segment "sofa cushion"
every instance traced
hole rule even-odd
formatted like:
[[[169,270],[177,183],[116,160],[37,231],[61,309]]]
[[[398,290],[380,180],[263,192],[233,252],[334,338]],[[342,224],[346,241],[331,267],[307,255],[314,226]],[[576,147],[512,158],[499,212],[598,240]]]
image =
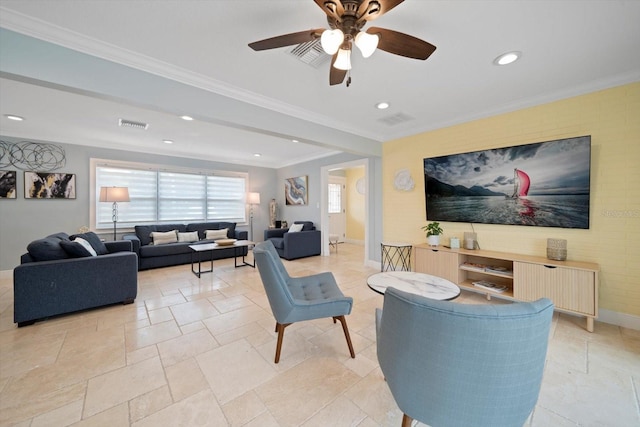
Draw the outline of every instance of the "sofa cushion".
[[[276,249],[284,249],[284,238],[274,237],[275,238],[270,238],[269,241],[271,241]]]
[[[217,240],[224,239],[228,238],[228,231],[225,227],[225,229],[215,230],[206,230],[205,233],[205,239],[210,240]]]
[[[187,231],[185,224],[161,224],[157,225],[135,225],[135,232],[137,236],[140,241],[141,246],[149,245],[152,241],[151,236],[151,232],[165,232],[175,230],[179,232],[183,232]]]
[[[60,246],[61,239],[56,237],[47,237],[45,238],[36,240],[31,242],[27,247],[28,254],[36,261],[47,261],[70,258],[65,250]]]
[[[302,232],[303,231],[307,231],[316,230],[312,221],[295,221],[294,224],[303,224]]]
[[[178,243],[178,234],[177,230],[172,230],[165,232],[151,232],[152,245],[156,246],[161,245],[172,243]]]
[[[154,257],[173,256],[171,255],[187,254],[191,252],[188,244],[184,243],[168,243],[170,244],[158,245],[160,246],[152,245],[142,246],[140,249],[140,254],[141,258]]]
[[[178,232],[178,242],[195,242],[199,241],[199,236],[197,231],[193,231],[191,232]]]
[[[186,226],[187,231],[198,231],[199,239],[202,240],[206,238],[206,230],[218,230],[226,228],[227,230],[227,238],[235,238],[235,233],[236,223],[228,222],[206,222],[204,223],[191,223]]]
[[[87,248],[81,244],[79,240],[85,240],[81,239],[77,239],[73,241],[68,241],[64,240],[60,241],[60,245],[67,254],[72,258],[76,258],[93,256]]]
[[[96,253],[98,255],[104,255],[110,252],[108,250],[105,244],[101,240],[98,235],[93,232],[87,232],[85,233],[72,235],[70,238],[73,242],[76,238],[81,238],[88,242]]]

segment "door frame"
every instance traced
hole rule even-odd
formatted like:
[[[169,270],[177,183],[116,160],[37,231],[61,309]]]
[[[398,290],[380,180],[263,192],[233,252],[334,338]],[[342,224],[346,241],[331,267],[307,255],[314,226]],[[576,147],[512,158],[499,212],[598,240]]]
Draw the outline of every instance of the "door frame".
[[[369,185],[370,181],[369,172],[370,168],[369,159],[365,158],[357,160],[331,165],[321,167],[321,188],[320,225],[322,240],[322,256],[330,256],[329,235],[328,198],[329,171],[339,169],[347,169],[364,166],[365,188],[364,200],[366,213],[364,228],[365,239],[364,244],[364,263],[366,264],[369,259],[369,227],[370,197],[371,197]]]

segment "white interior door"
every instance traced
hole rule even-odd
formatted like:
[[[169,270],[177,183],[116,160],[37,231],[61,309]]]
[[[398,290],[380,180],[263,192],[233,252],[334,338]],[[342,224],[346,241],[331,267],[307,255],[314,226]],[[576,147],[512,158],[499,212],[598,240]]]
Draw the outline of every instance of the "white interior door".
[[[346,193],[346,178],[337,176],[333,176],[329,175],[328,194],[328,206],[329,228],[329,234],[332,235],[334,234],[338,236],[340,242],[344,242],[346,235]]]

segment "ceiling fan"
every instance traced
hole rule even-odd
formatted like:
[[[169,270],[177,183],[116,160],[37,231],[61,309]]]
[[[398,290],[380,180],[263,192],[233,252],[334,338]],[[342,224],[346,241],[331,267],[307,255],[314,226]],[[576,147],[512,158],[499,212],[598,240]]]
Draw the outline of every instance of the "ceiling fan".
[[[377,49],[405,57],[425,60],[437,49],[434,45],[412,36],[395,31],[378,27],[369,27],[366,32],[362,30],[366,23],[383,15],[405,0],[313,0],[326,14],[330,30],[321,28],[282,35],[250,43],[249,47],[257,51],[265,50],[299,44],[315,40],[320,38],[322,47],[327,54],[332,55],[329,80],[331,86],[342,83],[351,68],[350,55],[354,44],[359,48],[365,58],[370,56]],[[350,76],[345,83],[348,87],[351,81]]]

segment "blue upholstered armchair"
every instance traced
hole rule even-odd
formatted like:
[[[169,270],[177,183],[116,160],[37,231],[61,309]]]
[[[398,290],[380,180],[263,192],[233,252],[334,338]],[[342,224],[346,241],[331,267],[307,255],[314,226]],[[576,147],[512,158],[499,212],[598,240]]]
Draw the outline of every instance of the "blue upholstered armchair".
[[[288,260],[311,256],[320,255],[321,251],[321,232],[314,227],[313,222],[307,221],[295,221],[294,224],[303,224],[302,230],[298,232],[291,232],[290,229],[269,229],[264,231],[264,241],[270,240],[273,244],[279,256]]]
[[[341,322],[351,357],[355,359],[355,355],[346,323],[345,315],[350,314],[353,302],[352,298],[344,296],[338,286],[332,273],[326,272],[309,276],[293,278],[289,276],[272,243],[268,241],[257,244],[253,251],[254,256],[276,323],[276,330],[278,337],[275,359],[275,363],[279,362],[280,355],[285,328],[295,322],[332,317],[335,324],[337,319]]]
[[[404,414],[402,426],[410,426],[413,418],[429,425],[450,427],[461,426],[521,427],[535,407],[541,385],[553,308],[550,300],[544,298],[534,302],[503,305],[475,305],[433,300],[389,288],[385,293],[383,311],[377,310],[377,352],[380,366],[395,400]]]

